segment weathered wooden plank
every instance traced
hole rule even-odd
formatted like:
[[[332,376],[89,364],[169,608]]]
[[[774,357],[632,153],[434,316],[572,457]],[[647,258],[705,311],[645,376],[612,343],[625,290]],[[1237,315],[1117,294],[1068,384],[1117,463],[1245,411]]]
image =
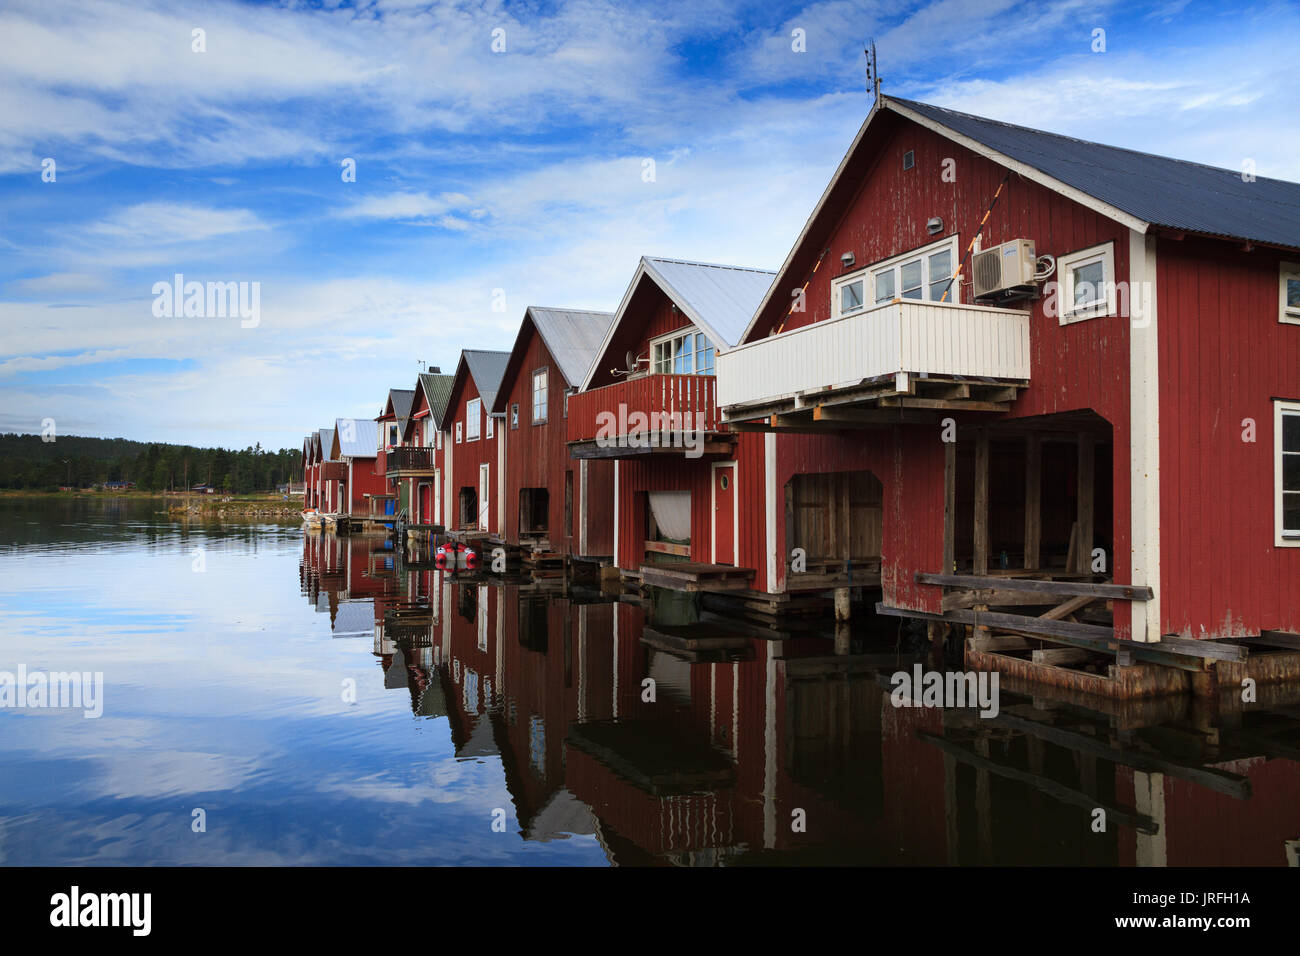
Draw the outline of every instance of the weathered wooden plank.
[[[1037,569],[1040,564],[1041,534],[1042,527],[1041,520],[1041,437],[1034,432],[1026,436],[1025,509],[1025,523],[1024,568],[1029,569]],[[945,565],[946,572],[952,565]]]
[[[1077,447],[1078,453],[1077,512],[1076,519],[1078,531],[1076,546],[1076,572],[1085,573],[1091,565],[1094,539],[1095,487],[1095,437],[1090,433],[1084,432],[1079,434]]]
[[[974,492],[974,574],[979,575],[985,574],[988,569],[989,535],[988,529],[989,507],[989,436],[986,429],[980,429],[977,433],[976,442]]]
[[[956,441],[945,441],[944,480],[945,511],[944,515],[943,568],[945,572],[955,572],[956,473]]]
[[[1241,662],[1247,659],[1249,653],[1247,648],[1238,645],[1221,643],[1215,641],[1187,639],[1166,635],[1159,642],[1155,642],[1154,646],[1185,654],[1209,659]]]
[[[1015,578],[1011,586],[1018,590],[1036,591],[1051,595],[1072,596],[1091,595],[1098,598],[1122,600],[1152,600],[1153,590],[1146,586],[1120,585],[1109,583],[1091,583]],[[914,576],[917,583],[948,587],[981,588],[996,588],[1008,586],[1008,578],[989,575],[969,575],[919,572]]]
[[[1083,595],[1071,598],[1058,606],[1039,616],[1039,620],[1059,620],[1068,616],[1097,600],[1096,596],[1088,595]]]

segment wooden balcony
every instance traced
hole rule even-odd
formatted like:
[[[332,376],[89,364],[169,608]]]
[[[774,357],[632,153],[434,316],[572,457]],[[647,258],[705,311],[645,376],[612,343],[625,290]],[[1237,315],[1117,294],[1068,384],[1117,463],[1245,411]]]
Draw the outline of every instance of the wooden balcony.
[[[386,476],[392,478],[431,476],[435,474],[434,447],[397,447],[386,450]]]
[[[650,374],[569,396],[567,438],[572,458],[632,458],[647,455],[684,455],[688,457],[729,453],[735,438],[729,427],[721,422],[715,399],[716,382],[714,376],[661,374]]]
[[[1030,378],[1029,312],[1008,309],[907,300],[897,300],[848,316],[816,323],[733,348],[717,358],[717,399],[724,422],[768,419],[775,428],[786,418],[826,427],[853,422],[893,422],[930,417],[936,411],[1006,411]]]

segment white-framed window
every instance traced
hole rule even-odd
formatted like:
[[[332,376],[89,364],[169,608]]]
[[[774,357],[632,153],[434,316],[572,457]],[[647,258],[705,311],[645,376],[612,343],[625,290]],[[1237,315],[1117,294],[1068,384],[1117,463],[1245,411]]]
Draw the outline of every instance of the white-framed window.
[[[494,418],[490,413],[486,419],[486,426],[485,433],[487,438],[491,438],[494,437]]]
[[[1283,547],[1300,547],[1300,401],[1286,401],[1276,400],[1275,405],[1274,435],[1275,439],[1275,509],[1276,545]]]
[[[657,374],[685,374],[714,375],[715,348],[706,335],[692,328],[652,340],[651,345],[652,371]]]
[[[534,424],[546,422],[548,417],[548,403],[549,399],[548,380],[548,369],[544,367],[533,371],[532,376],[532,420]]]
[[[1095,317],[1114,315],[1116,311],[1116,282],[1113,249],[1113,243],[1108,242],[1058,257],[1057,262],[1059,321],[1061,325]]]
[[[463,423],[459,422],[455,422],[455,443],[461,443],[463,439]]]
[[[442,430],[435,427],[435,437],[436,439],[435,446],[438,450],[442,448]]]
[[[1288,324],[1300,324],[1300,263],[1282,262],[1280,266],[1279,313],[1279,321]]]
[[[832,317],[837,318],[854,314],[898,298],[939,301],[948,289],[946,302],[959,303],[959,282],[949,283],[957,263],[957,236],[953,235],[928,245],[871,265],[832,280]]]
[[[509,427],[512,429],[517,429],[519,421],[519,403],[511,403],[510,410]]]
[[[481,399],[476,398],[466,401],[465,441],[479,440],[480,436],[482,413],[482,404]]]
[[[390,423],[388,426],[388,446],[393,447],[400,444],[400,436],[398,426],[394,423]]]

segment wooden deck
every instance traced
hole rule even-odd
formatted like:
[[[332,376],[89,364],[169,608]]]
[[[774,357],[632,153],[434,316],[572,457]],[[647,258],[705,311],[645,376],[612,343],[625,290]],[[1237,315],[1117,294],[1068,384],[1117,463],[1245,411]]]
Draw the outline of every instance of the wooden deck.
[[[748,590],[756,569],[736,567],[729,565],[689,562],[652,562],[640,566],[642,584],[689,592],[729,590]]]

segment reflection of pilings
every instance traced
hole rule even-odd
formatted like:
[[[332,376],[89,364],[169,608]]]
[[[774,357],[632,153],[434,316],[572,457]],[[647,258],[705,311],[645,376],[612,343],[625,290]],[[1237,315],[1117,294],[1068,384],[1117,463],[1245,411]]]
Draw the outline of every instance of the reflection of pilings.
[[[932,744],[944,752],[979,770],[986,770],[993,774],[1028,785],[1063,803],[1081,807],[1090,811],[1096,808],[1104,809],[1109,819],[1142,832],[1153,833],[1157,832],[1157,823],[1149,816],[1100,802],[1095,797],[1047,779],[1040,778],[1032,773],[994,762],[946,738],[923,731],[916,731],[917,738]]]

